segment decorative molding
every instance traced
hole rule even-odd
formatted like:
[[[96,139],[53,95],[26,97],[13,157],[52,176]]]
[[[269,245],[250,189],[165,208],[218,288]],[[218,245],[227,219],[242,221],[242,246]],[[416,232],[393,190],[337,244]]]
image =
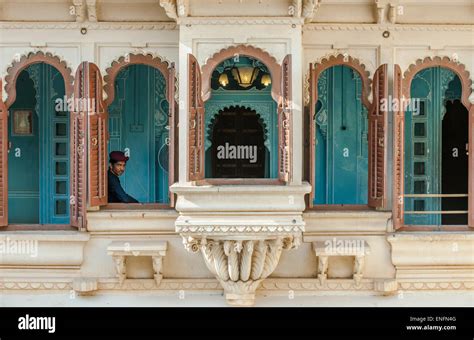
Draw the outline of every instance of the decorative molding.
[[[319,8],[320,6],[320,1],[318,0],[303,0],[302,16],[304,19],[305,23],[307,23],[311,21],[314,16],[314,15]]]
[[[152,258],[152,264],[154,272],[154,278],[156,285],[160,284],[162,277],[162,260],[165,255],[166,257],[167,245],[167,241],[162,241],[158,242],[152,241],[117,241],[111,243],[107,248],[108,255],[112,256],[114,261],[120,285],[123,284],[126,279],[126,256],[148,256]]]
[[[178,17],[176,1],[177,0],[160,0],[159,3],[161,7],[165,10],[167,16],[175,21]]]
[[[189,0],[177,0],[177,11],[178,17],[187,17],[189,14],[190,6],[189,4]]]
[[[73,280],[73,288],[75,292],[79,295],[93,295],[98,289],[98,279],[96,278],[84,278],[80,277],[82,278],[77,278]]]
[[[263,63],[268,69],[271,75],[272,83],[272,98],[278,103],[280,102],[281,92],[281,68],[276,59],[266,51],[260,48],[249,45],[236,45],[221,49],[206,60],[205,64],[201,67],[202,81],[202,98],[205,103],[211,96],[211,80],[212,74],[216,67],[224,61],[239,55],[251,57],[256,59]]]
[[[96,0],[73,0],[73,5],[75,9],[76,22],[81,23],[85,22],[86,16],[86,11],[87,13],[87,20],[90,22],[97,22]]]
[[[403,82],[403,94],[407,100],[410,98],[410,89],[412,80],[418,72],[427,68],[439,66],[453,71],[459,78],[461,82],[462,90],[461,101],[468,111],[469,111],[473,104],[470,102],[469,98],[472,92],[472,81],[469,73],[466,69],[464,64],[452,60],[448,57],[427,57],[423,59],[418,59],[415,63],[410,65],[404,73]]]
[[[158,30],[178,30],[178,25],[174,22],[131,22],[127,23],[115,22],[85,22],[81,23],[75,22],[0,22],[0,29],[77,29],[86,28],[92,30],[149,30],[153,31]]]
[[[387,25],[379,24],[327,24],[311,23],[303,26],[303,31],[378,31],[382,32],[387,30],[390,31],[438,31],[473,32],[473,25],[427,25],[405,24],[385,24]]]
[[[165,97],[168,98],[169,84],[169,67],[175,63],[173,63],[160,56],[157,56],[151,53],[141,54],[128,53],[124,56],[121,56],[112,62],[110,67],[106,69],[106,73],[104,77],[104,91],[106,95],[105,104],[107,107],[113,103],[115,96],[115,80],[119,73],[125,68],[131,65],[137,65],[137,64],[150,66],[159,70],[162,74],[166,82],[166,90]],[[175,93],[178,93],[178,89],[175,87]],[[177,80],[174,84],[178,84]]]
[[[352,279],[329,279],[322,285],[317,278],[270,278],[263,281],[256,293],[276,293],[287,294],[292,291],[296,292],[309,293],[321,291],[335,291],[354,292],[371,291],[387,293],[398,290],[411,291],[429,290],[434,291],[457,291],[474,290],[474,280],[453,280],[449,281],[437,280],[421,280],[367,279],[363,279],[358,287]],[[144,291],[193,292],[221,292],[224,290],[216,279],[197,278],[181,279],[163,279],[158,287],[154,279],[135,279],[125,280],[122,285],[115,278],[97,278],[97,288],[96,293],[103,291],[126,291],[140,290]],[[3,278],[0,282],[0,291],[75,291],[81,295],[78,285],[74,286],[74,282],[82,282],[84,278],[70,279],[47,279],[43,281],[38,279],[12,278]],[[96,279],[90,279],[92,283]]]
[[[182,225],[176,225],[176,233],[192,233],[203,234],[224,235],[230,233],[246,234],[250,233],[255,234],[265,234],[269,233],[276,234],[297,233],[304,232],[304,225],[277,225],[273,226],[269,225],[261,225],[257,226],[253,225],[217,225],[213,226],[193,225],[188,226]]]
[[[318,61],[314,63],[314,80],[317,84],[318,79],[322,72],[334,66],[342,65],[347,66],[351,68],[358,73],[361,79],[362,83],[362,91],[361,95],[363,104],[369,111],[371,107],[371,103],[369,101],[369,96],[371,88],[371,80],[369,71],[367,71],[365,65],[358,59],[351,56],[346,53],[342,54],[339,53],[331,55],[322,57]],[[318,91],[317,86],[313,86],[314,96],[316,103],[318,96]]]
[[[184,18],[178,18],[177,23],[179,25],[246,25],[303,25],[305,21],[301,18],[285,17],[221,17],[223,18],[215,17],[188,17]]]
[[[370,253],[370,248],[367,242],[365,241],[360,245],[361,240],[344,240],[351,242],[347,246],[342,239],[341,241],[341,246],[330,239],[323,241],[317,241],[312,243],[315,254],[318,259],[318,278],[322,286],[326,281],[329,261],[329,257],[334,256],[349,256],[354,257],[353,274],[353,279],[356,285],[359,286],[362,280],[365,263],[365,256]]]
[[[224,239],[208,239],[204,236],[200,237],[183,236],[183,243],[188,251],[196,252],[200,249],[208,270],[218,279],[224,289],[225,295],[228,303],[232,305],[245,306],[253,305],[255,302],[255,293],[260,283],[272,273],[278,264],[282,251],[297,248],[301,242],[300,236],[296,235],[291,235],[274,237],[269,235],[260,239],[232,239],[232,237]]]
[[[5,101],[6,108],[8,108],[15,102],[16,96],[16,81],[20,73],[29,66],[38,63],[46,63],[57,69],[61,74],[64,80],[66,96],[69,98],[73,95],[73,87],[74,77],[70,67],[68,67],[67,62],[49,52],[44,53],[40,51],[38,52],[29,52],[28,54],[24,54],[12,63],[7,69],[7,74],[5,78],[5,93],[7,97]]]

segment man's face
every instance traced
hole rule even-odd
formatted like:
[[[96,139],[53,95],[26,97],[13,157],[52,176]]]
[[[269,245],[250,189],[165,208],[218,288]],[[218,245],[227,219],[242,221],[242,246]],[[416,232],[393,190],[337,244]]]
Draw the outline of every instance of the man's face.
[[[111,170],[115,175],[120,176],[125,172],[126,164],[126,162],[124,161],[119,161],[111,165],[110,163],[110,166]]]

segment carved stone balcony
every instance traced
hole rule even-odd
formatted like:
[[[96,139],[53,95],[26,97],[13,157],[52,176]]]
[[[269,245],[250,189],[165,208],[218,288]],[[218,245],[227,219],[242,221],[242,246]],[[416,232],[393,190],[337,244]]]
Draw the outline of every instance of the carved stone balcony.
[[[304,197],[310,190],[310,185],[306,184],[295,186],[190,186],[175,184],[170,189],[178,195],[176,207],[180,214],[175,223],[176,230],[183,238],[183,243],[188,250],[194,252],[200,251],[209,270],[219,281],[224,289],[226,298],[229,304],[241,306],[253,305],[256,291],[261,282],[275,270],[283,250],[295,248],[300,244],[304,227],[302,212],[305,208]]]

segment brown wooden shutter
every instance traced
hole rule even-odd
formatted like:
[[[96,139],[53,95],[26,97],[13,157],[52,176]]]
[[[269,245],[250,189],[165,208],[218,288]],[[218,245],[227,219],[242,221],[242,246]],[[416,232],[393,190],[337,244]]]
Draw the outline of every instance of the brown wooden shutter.
[[[108,157],[107,150],[108,132],[107,123],[108,115],[103,100],[102,79],[99,68],[94,63],[88,63],[87,72],[87,77],[85,83],[87,90],[85,94],[89,100],[88,117],[88,140],[89,162],[89,179],[88,183],[89,203],[90,207],[106,205],[108,200],[107,181],[107,171]]]
[[[402,73],[399,65],[394,65],[394,99],[399,101],[398,110],[394,110],[394,142],[393,163],[394,161],[393,170],[393,179],[394,183],[393,188],[393,220],[394,228],[398,229],[402,227],[404,223],[404,201],[403,197],[404,189],[404,113],[402,102],[403,96],[403,90]]]
[[[468,187],[469,185],[468,192],[468,225],[470,228],[474,228],[474,104],[471,105],[469,112],[469,128],[470,134],[469,132],[468,147],[468,163],[469,161],[468,170]]]
[[[368,174],[369,178],[368,193],[369,191],[368,206],[375,208],[381,208],[386,207],[386,177],[387,137],[388,85],[388,68],[387,64],[383,64],[375,71],[373,82],[373,103],[369,115],[369,158],[368,162],[369,169]],[[381,103],[383,99],[386,103]]]
[[[287,55],[284,59],[282,64],[281,79],[281,98],[278,115],[279,119],[278,127],[279,133],[279,151],[278,155],[279,171],[279,180],[286,183],[291,182],[291,142],[292,134],[291,136],[292,104],[292,87],[291,78],[292,74],[291,67],[291,55]]]
[[[86,229],[86,172],[87,152],[85,136],[86,130],[86,125],[87,109],[81,105],[85,97],[85,88],[84,84],[86,74],[87,62],[81,63],[76,72],[74,84],[74,108],[70,115],[70,222],[72,226],[82,229]]]
[[[0,227],[8,226],[8,111],[5,104],[2,99],[2,94],[3,86],[0,78],[0,193]]]
[[[188,170],[188,181],[195,181],[204,179],[204,105],[202,100],[201,87],[201,71],[197,60],[192,54],[188,54],[188,118]]]
[[[169,132],[169,146],[168,150],[169,156],[168,174],[169,180],[169,186],[173,185],[175,181],[175,150],[177,150],[176,145],[176,130],[177,128],[175,118],[176,113],[175,90],[175,64],[171,63],[169,70],[168,77],[168,83],[167,92],[169,107],[169,120],[168,124],[170,129]],[[170,206],[173,207],[175,206],[175,194],[169,191]]]
[[[312,188],[309,197],[309,206],[313,208],[313,204],[315,197],[315,162],[316,140],[315,113],[316,115],[315,109],[317,98],[317,81],[314,68],[314,64],[310,63],[309,90],[310,101],[309,116],[309,123],[310,127],[309,134],[309,175],[309,180]]]

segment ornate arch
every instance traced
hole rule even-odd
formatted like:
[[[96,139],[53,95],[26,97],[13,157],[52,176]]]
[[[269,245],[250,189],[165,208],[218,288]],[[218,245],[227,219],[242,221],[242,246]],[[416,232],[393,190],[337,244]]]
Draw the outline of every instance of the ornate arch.
[[[272,80],[272,98],[278,103],[281,96],[280,82],[281,84],[281,66],[277,63],[276,59],[267,52],[259,48],[249,45],[237,45],[222,49],[216,53],[206,61],[206,63],[202,68],[202,95],[203,101],[207,101],[211,95],[211,77],[213,72],[218,65],[224,61],[238,55],[255,58],[264,64],[269,69]]]
[[[314,84],[311,89],[311,93],[310,94],[313,99],[314,103],[316,103],[318,98],[318,89],[317,82],[320,76],[325,70],[335,66],[341,65],[350,67],[358,73],[361,78],[362,84],[362,91],[361,100],[364,106],[370,111],[371,107],[371,103],[369,101],[369,96],[371,83],[370,74],[366,69],[364,64],[363,64],[356,58],[341,54],[335,55],[326,58],[323,58],[320,62],[313,64],[313,73],[312,75],[313,79],[308,80]]]
[[[49,52],[45,53],[40,51],[41,52],[31,52],[26,55],[22,55],[19,60],[15,60],[7,70],[7,75],[5,78],[5,89],[7,96],[5,104],[7,109],[16,101],[16,82],[20,73],[28,67],[28,66],[39,63],[45,63],[52,66],[60,72],[64,80],[66,96],[69,98],[73,95],[73,86],[74,78],[72,74],[71,68],[68,67],[66,61],[62,60],[58,57]]]
[[[473,105],[469,99],[472,91],[471,87],[472,83],[469,72],[465,69],[465,65],[463,64],[452,61],[449,57],[433,57],[435,58],[427,57],[423,59],[418,59],[415,63],[410,65],[404,74],[403,83],[403,94],[408,101],[410,98],[410,93],[411,83],[417,73],[425,69],[438,66],[441,67],[446,68],[454,72],[460,79],[462,88],[461,101],[469,112]]]
[[[154,56],[151,54],[128,54],[127,56],[122,56],[117,60],[113,61],[110,67],[106,69],[106,73],[104,77],[104,90],[107,96],[105,103],[108,106],[113,103],[115,96],[115,86],[114,86],[116,78],[121,71],[125,68],[132,65],[143,65],[150,66],[159,70],[165,79],[166,85],[166,91],[165,95],[167,99],[169,95],[169,88],[170,78],[169,68],[173,63],[162,60],[162,58]]]
[[[270,118],[271,110],[268,103],[248,103],[236,102],[232,103],[215,103],[208,111],[208,107],[206,107],[206,116],[205,123],[206,133],[208,137],[205,140],[205,151],[211,146],[209,138],[211,135],[210,131],[212,131],[211,125],[214,125],[216,116],[222,111],[232,108],[244,108],[249,110],[255,112],[258,118],[262,125],[264,133],[264,143],[268,150],[272,151],[271,141],[269,137],[270,133],[269,129],[271,126],[270,122]]]

